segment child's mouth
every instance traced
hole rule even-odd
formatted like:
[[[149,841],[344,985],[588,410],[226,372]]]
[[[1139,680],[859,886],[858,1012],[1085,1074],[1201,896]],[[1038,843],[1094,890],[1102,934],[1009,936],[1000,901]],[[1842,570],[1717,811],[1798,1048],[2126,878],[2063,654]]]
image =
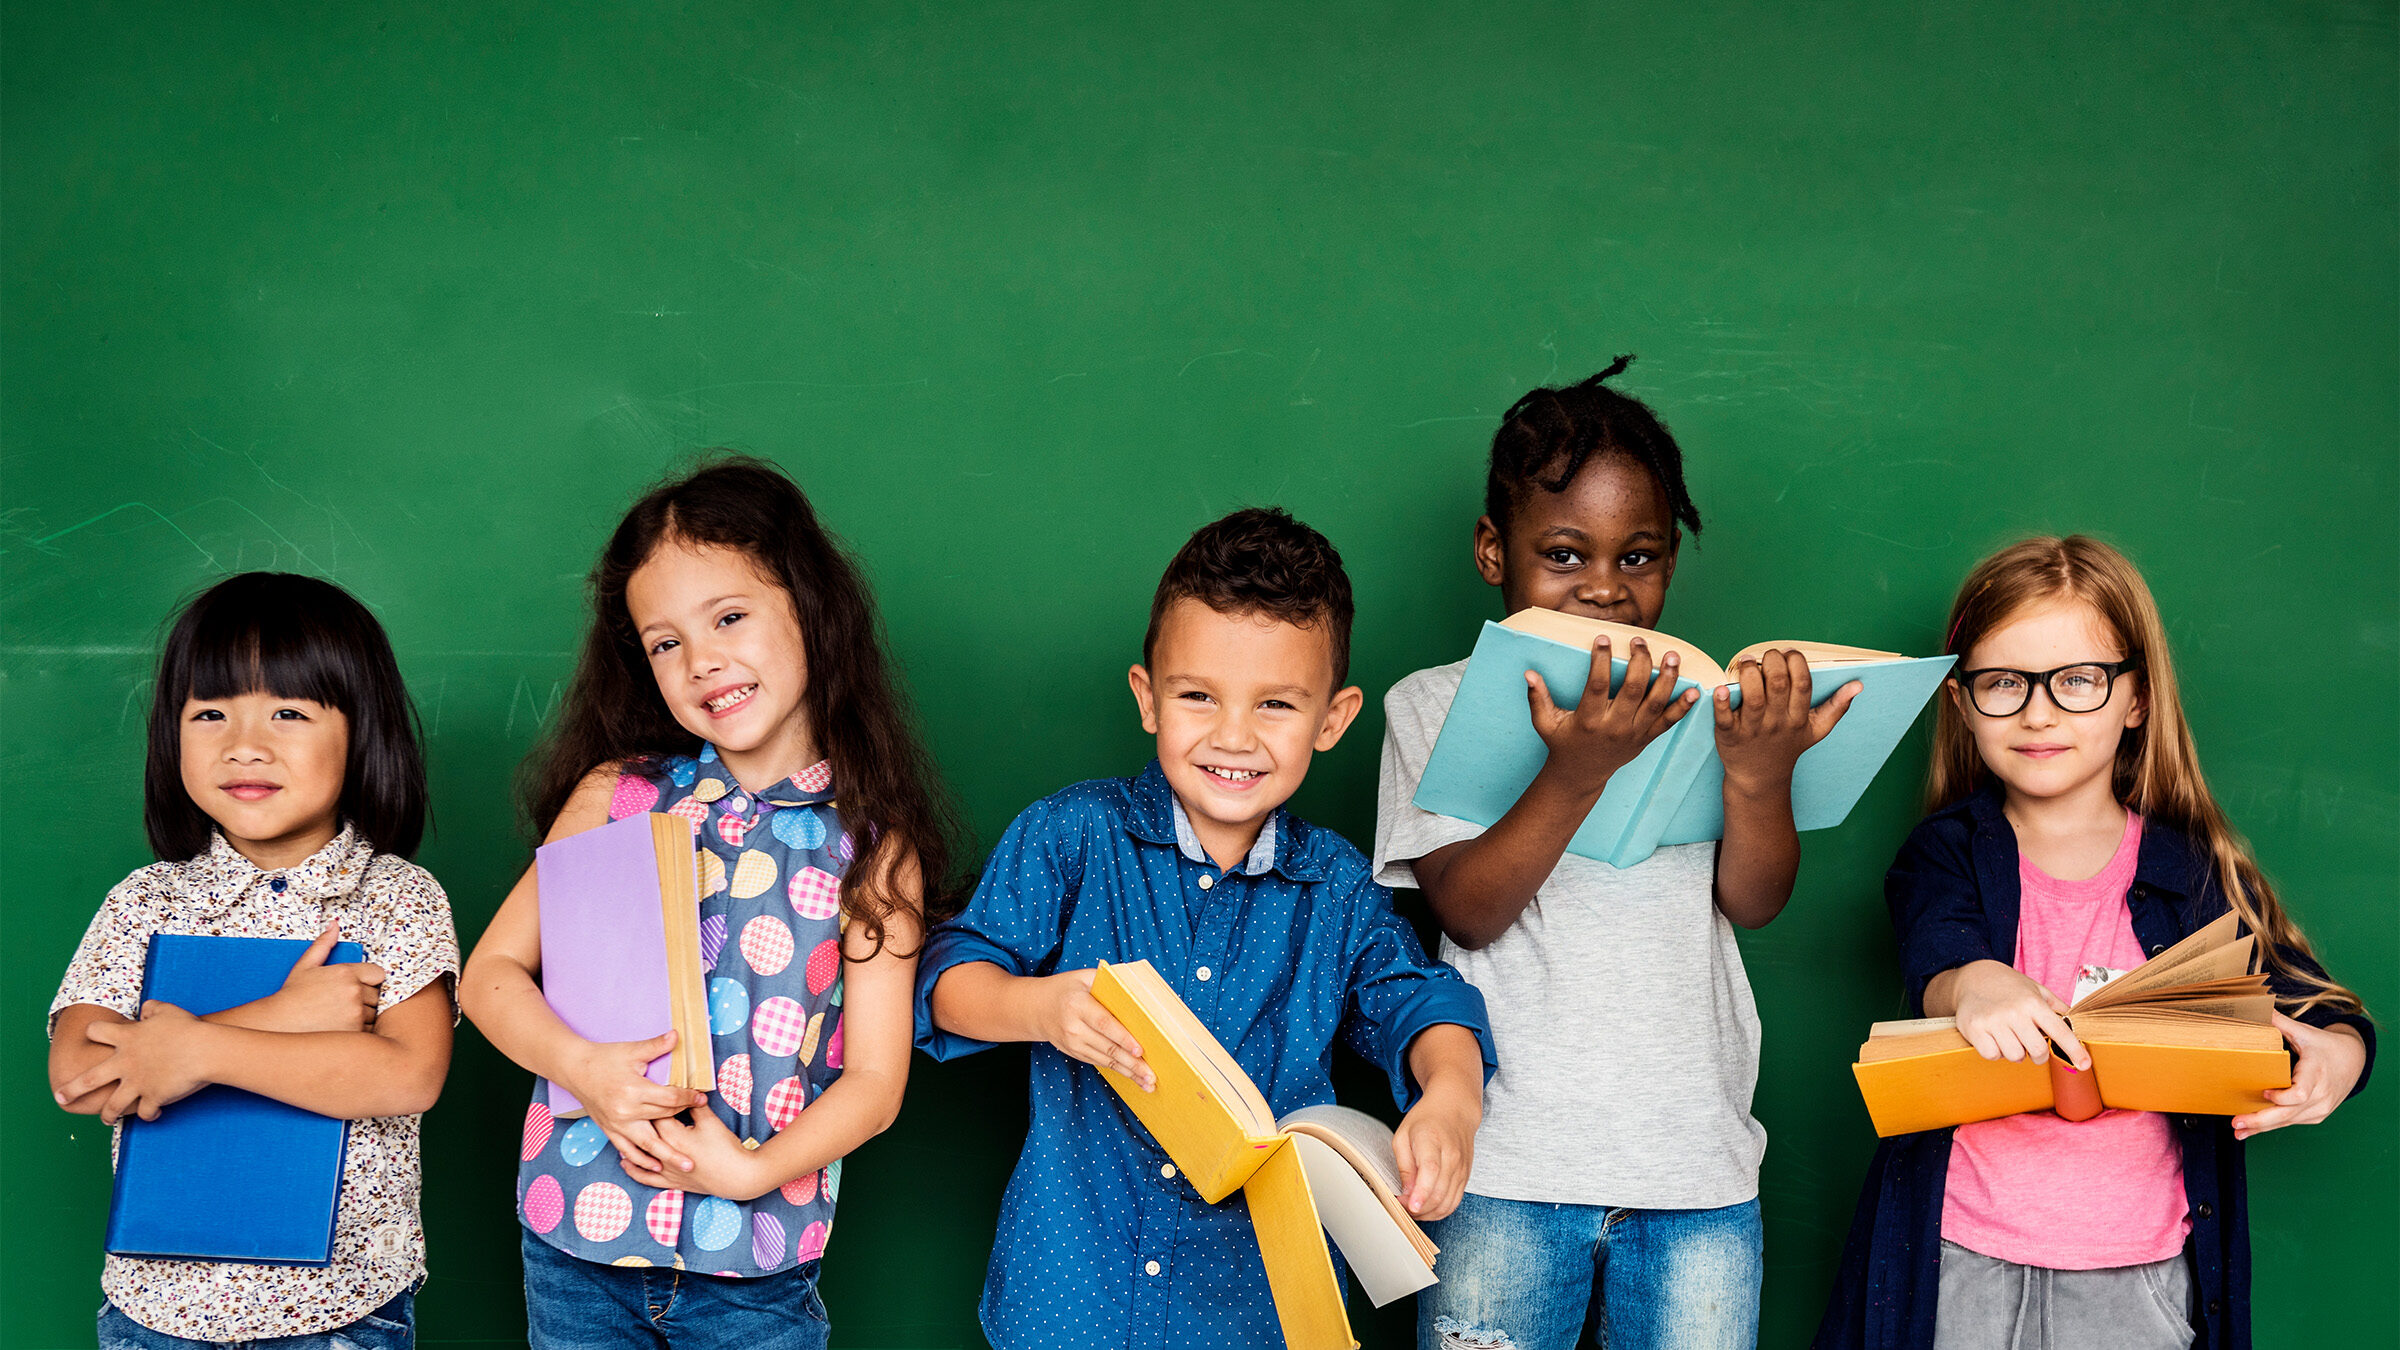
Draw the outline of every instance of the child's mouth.
[[[276,784],[250,781],[221,784],[221,790],[239,800],[250,802],[262,801],[280,791],[280,786]]]
[[[1207,775],[1219,786],[1229,790],[1242,791],[1248,790],[1267,774],[1265,770],[1231,768],[1221,766],[1203,765],[1198,766],[1203,774]]]
[[[742,706],[759,688],[753,683],[729,690],[705,700],[703,705],[712,717],[722,717]]]
[[[2043,743],[2013,747],[2017,753],[2036,760],[2043,760],[2065,753],[2069,747],[2061,745]]]

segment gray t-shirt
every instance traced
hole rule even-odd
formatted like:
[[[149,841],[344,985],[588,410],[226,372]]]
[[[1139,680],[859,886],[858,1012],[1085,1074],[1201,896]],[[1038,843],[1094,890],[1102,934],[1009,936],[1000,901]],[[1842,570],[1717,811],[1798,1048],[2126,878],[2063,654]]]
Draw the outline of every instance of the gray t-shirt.
[[[1713,904],[1714,843],[1664,847],[1630,869],[1565,854],[1519,919],[1492,944],[1470,952],[1444,938],[1439,953],[1485,994],[1499,1065],[1490,1081],[1468,1191],[1509,1200],[1641,1208],[1711,1208],[1755,1198],[1766,1132],[1750,1115],[1761,1038],[1758,1017],[1731,925]],[[1466,666],[1463,662],[1416,672],[1389,692],[1374,856],[1375,880],[1397,888],[1417,885],[1410,863],[1443,846],[1476,838],[1485,827],[1420,810],[1411,802]]]

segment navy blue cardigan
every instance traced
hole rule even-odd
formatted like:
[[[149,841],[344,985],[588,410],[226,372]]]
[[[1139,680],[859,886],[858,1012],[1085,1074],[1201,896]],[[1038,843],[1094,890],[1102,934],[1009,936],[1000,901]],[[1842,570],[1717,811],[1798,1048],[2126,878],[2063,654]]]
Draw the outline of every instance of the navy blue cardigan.
[[[1934,1340],[1943,1203],[1953,1131],[1944,1129],[1884,1139],[1868,1171],[1831,1300],[1815,1340],[1818,1350],[1925,1350]],[[1979,959],[2013,960],[2021,900],[2017,843],[1995,786],[1925,818],[1912,832],[1886,878],[1886,896],[1898,938],[1909,1006],[1921,1013],[1925,986],[1935,975]],[[2189,1251],[2195,1283],[2195,1350],[2250,1350],[2250,1257],[2243,1147],[2225,1117],[2174,1117],[2191,1217]],[[2156,955],[2228,909],[2208,856],[2180,832],[2146,825],[2127,899],[2134,931],[2148,955]],[[2376,1046],[2373,1024],[2364,1017],[2316,1009],[2299,1019],[2313,1025],[2350,1024],[2364,1037],[2370,1071]],[[2304,994],[2298,983],[2278,976],[2274,988],[2286,1000]]]

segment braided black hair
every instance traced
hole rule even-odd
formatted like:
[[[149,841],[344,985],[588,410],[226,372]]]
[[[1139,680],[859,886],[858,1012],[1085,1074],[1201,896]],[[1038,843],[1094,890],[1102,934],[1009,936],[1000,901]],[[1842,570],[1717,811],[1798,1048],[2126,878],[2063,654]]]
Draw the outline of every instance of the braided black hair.
[[[1605,386],[1604,382],[1626,370],[1634,357],[1620,354],[1606,369],[1568,387],[1532,389],[1507,410],[1493,439],[1484,511],[1504,536],[1516,508],[1535,487],[1551,493],[1562,493],[1593,459],[1620,455],[1647,469],[1659,483],[1669,506],[1670,526],[1679,542],[1682,528],[1698,535],[1702,522],[1684,482],[1681,450],[1654,411],[1640,400]]]

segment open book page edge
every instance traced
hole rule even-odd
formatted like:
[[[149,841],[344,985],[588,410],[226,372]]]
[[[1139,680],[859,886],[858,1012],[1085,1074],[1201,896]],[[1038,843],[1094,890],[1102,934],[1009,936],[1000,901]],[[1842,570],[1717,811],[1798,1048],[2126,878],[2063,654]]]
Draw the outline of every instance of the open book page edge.
[[[1680,657],[1683,678],[1709,688],[1729,682],[1723,667],[1692,643],[1667,634],[1623,624],[1579,617],[1533,606],[1509,616],[1500,626],[1590,653],[1595,638],[1604,633],[1611,639],[1612,661],[1626,660],[1633,640],[1640,637],[1656,661],[1672,651]]]
[[[1423,1261],[1431,1263],[1439,1250],[1399,1200],[1400,1181],[1390,1128],[1371,1116],[1336,1104],[1301,1109],[1285,1116],[1278,1124],[1287,1135],[1315,1139],[1335,1151],[1373,1193],[1395,1227],[1402,1231]]]
[[[670,1084],[703,1092],[715,1090],[713,1041],[707,1005],[706,975],[700,949],[698,863],[689,822],[667,813],[649,813],[663,913],[664,942],[674,1006],[673,1019],[679,1033],[671,1059]]]
[[[1291,1147],[1303,1167],[1319,1221],[1331,1237],[1377,1308],[1437,1282],[1428,1257],[1410,1238],[1411,1234],[1392,1223],[1381,1191],[1338,1147],[1305,1123],[1291,1133]]]
[[[2229,911],[2088,996],[2071,1011],[2082,1011],[2108,1006],[2155,988],[2196,981],[2178,977],[2179,970],[2214,953],[2219,948],[2236,941],[2238,918]],[[2241,970],[2246,970],[2249,962],[2245,959]]]
[[[1805,657],[1813,669],[1908,659],[1900,653],[1809,640],[1779,639],[1750,644],[1733,654],[1724,665],[1729,670],[1745,660],[1759,657],[1768,650],[1797,651]]]

